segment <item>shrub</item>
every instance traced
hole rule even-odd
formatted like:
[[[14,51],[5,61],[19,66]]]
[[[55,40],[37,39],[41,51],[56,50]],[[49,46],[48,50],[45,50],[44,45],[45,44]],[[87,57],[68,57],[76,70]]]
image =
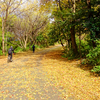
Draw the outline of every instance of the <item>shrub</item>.
[[[98,40],[95,41],[97,46],[94,48],[90,49],[88,54],[86,56],[86,60],[85,58],[82,62],[82,64],[89,64],[93,66],[94,66],[92,70],[90,71],[99,73],[100,71],[100,41]]]
[[[89,43],[85,40],[81,40],[80,50],[81,50],[81,56],[83,57],[87,56],[85,55],[88,54],[90,49],[90,45],[87,44]],[[78,38],[76,43],[77,43],[78,50],[79,50],[79,40]],[[79,51],[78,51],[78,52],[79,52]]]
[[[94,48],[90,49],[89,53],[86,55],[87,64],[88,63],[92,65],[96,65],[95,66],[100,64],[100,44],[99,44]],[[99,42],[97,39],[96,43],[100,43]]]
[[[98,73],[100,72],[100,65],[96,66],[90,71]]]
[[[4,55],[2,53],[2,50],[0,50],[0,55]]]
[[[76,56],[71,48],[68,49],[66,46],[65,49],[62,55],[62,57],[67,58],[68,58],[68,60],[74,59],[77,58],[77,54]]]
[[[86,59],[82,59],[82,64],[86,64],[87,62],[87,60]]]
[[[16,53],[23,50],[22,48],[18,47],[13,51]]]

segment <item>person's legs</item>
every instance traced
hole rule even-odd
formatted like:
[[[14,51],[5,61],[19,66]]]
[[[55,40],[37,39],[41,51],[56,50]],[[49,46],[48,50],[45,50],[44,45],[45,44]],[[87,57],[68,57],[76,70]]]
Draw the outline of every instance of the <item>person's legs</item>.
[[[34,49],[33,47],[33,51],[34,53]]]
[[[11,62],[11,53],[8,53],[8,58]],[[10,60],[9,58],[10,56]]]
[[[8,53],[8,57],[9,55],[11,60],[11,56],[10,55],[12,54]]]
[[[10,59],[12,60],[12,53],[11,54],[10,53],[11,57]]]

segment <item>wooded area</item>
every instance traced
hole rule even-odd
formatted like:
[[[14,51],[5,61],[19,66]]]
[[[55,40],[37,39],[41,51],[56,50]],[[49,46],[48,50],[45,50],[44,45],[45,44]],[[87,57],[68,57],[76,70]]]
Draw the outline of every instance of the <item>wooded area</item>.
[[[39,0],[1,0],[0,3],[0,55],[5,54],[6,54],[9,47],[12,45],[16,52],[20,50],[26,50],[30,49],[33,44],[37,47],[48,47],[49,45],[53,45],[57,42],[61,44],[64,49],[64,52],[63,57],[68,57],[68,59],[77,58],[85,58],[82,60],[82,64],[91,64],[92,66],[96,66],[91,70],[94,72],[100,72],[100,21],[100,1],[98,0]],[[66,46],[63,45],[66,44]]]

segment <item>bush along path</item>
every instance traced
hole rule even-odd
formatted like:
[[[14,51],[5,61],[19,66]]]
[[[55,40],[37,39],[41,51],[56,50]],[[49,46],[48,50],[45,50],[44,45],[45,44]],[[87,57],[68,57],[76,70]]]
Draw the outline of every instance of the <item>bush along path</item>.
[[[6,63],[7,59],[6,58],[0,59],[0,100],[100,100],[100,88],[99,90],[100,82],[100,78],[98,77],[91,76],[89,70],[85,70],[85,66],[84,69],[79,66],[80,62],[79,60],[67,60],[67,58],[63,58],[61,57],[62,51],[60,47],[58,46],[54,46],[56,47],[51,47],[44,50],[33,53],[30,51],[21,53],[14,55],[14,57],[13,62],[9,63]]]

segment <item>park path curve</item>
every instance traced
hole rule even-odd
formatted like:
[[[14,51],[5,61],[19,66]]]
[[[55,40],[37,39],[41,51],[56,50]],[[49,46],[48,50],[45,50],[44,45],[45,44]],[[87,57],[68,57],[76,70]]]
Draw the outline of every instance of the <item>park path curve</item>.
[[[80,60],[76,59],[72,60],[68,60],[68,58],[65,58],[61,57],[63,51],[61,48],[61,46],[57,45],[59,46],[52,46],[48,48],[38,51],[37,50],[34,54],[32,51],[18,53],[14,55],[13,60],[13,62],[9,63],[7,63],[7,57],[1,58],[0,56],[0,100],[100,100],[100,78],[98,75],[97,77],[91,74],[90,71],[89,66],[84,65],[80,66]]]
[[[59,48],[59,46],[55,46],[57,47],[48,48],[44,50],[33,53],[31,51],[27,53],[22,53],[17,56],[19,57],[14,57],[13,62],[10,63],[6,63],[7,59],[5,57],[4,61],[5,63],[0,65],[0,100],[65,100],[62,97],[61,92],[57,90],[57,89],[54,85],[54,83],[50,81],[48,77],[46,77],[47,75],[47,73],[43,71],[43,67],[42,66],[41,61],[44,55],[50,51],[55,49],[58,48]],[[3,60],[2,58],[1,60]]]

